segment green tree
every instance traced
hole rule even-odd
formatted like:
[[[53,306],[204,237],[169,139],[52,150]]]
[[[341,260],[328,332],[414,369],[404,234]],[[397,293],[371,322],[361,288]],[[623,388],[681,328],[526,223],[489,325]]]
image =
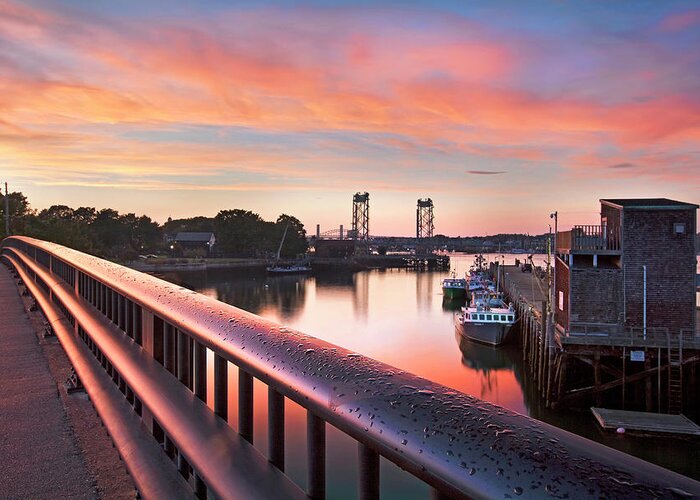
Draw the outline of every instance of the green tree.
[[[269,247],[269,243],[265,246],[265,241],[269,239],[266,234],[265,221],[257,214],[246,210],[234,209],[220,211],[215,218],[215,232],[219,249],[227,254],[245,257],[254,257],[262,255]]]
[[[88,252],[92,251],[92,243],[89,235],[87,226],[75,220],[74,211],[73,209],[64,205],[54,205],[41,211],[35,217],[31,217],[28,226],[28,233],[37,238],[47,240],[79,250]]]
[[[199,216],[185,219],[170,219],[164,224],[162,229],[164,234],[170,234],[174,235],[179,232],[215,232],[215,225],[216,223],[214,218]]]
[[[288,227],[287,232],[281,252],[281,256],[286,257],[295,257],[308,251],[308,242],[306,238],[306,232],[302,223],[296,218],[286,214],[282,214],[277,218],[276,225],[276,229],[279,234],[279,238],[281,238],[285,228]]]
[[[12,192],[7,194],[9,208],[10,224],[10,234],[26,234],[26,226],[29,218],[32,214],[29,203],[25,195],[20,192]],[[5,226],[5,195],[0,192],[0,237],[6,237]]]

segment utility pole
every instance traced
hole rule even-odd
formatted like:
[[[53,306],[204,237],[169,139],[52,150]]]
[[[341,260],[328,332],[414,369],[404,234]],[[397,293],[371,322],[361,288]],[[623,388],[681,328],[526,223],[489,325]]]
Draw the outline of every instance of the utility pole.
[[[6,181],[5,183],[5,232],[6,236],[10,236],[10,221],[9,206],[8,185]]]

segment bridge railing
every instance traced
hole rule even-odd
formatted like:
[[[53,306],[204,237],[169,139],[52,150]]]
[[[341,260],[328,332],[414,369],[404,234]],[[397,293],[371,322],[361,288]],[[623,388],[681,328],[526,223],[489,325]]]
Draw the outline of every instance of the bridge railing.
[[[378,498],[380,479],[380,455],[430,485],[438,498],[579,496],[583,490],[590,496],[665,496],[677,491],[700,494],[700,483],[630,456],[307,335],[273,323],[229,305],[136,271],[51,243],[14,236],[3,241],[3,256],[42,292],[66,314],[64,320],[98,360],[126,398],[199,497],[325,497],[325,427],[327,422],[358,441],[359,499]],[[305,493],[283,474],[285,466],[284,398],[289,398],[307,410],[308,481]],[[253,377],[268,385],[268,450],[252,450],[253,438]],[[238,368],[238,430],[234,437],[227,420],[229,362]],[[213,395],[208,393],[207,350],[214,352]],[[213,412],[206,406],[207,396],[214,396]],[[260,456],[270,467],[260,466]]]

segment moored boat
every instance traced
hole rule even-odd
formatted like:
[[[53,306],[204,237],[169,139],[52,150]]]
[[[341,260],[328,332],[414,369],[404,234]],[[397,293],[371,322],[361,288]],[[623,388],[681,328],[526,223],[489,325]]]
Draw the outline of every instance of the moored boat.
[[[294,262],[293,264],[282,265],[279,263],[281,252],[289,227],[289,223],[287,223],[279,246],[274,264],[266,268],[267,272],[273,274],[289,274],[304,273],[312,271],[309,263],[303,260]]]
[[[453,271],[450,277],[443,279],[442,284],[443,295],[445,299],[455,300],[456,299],[465,299],[467,290],[467,280],[464,278],[457,278],[456,273]]]
[[[512,327],[515,322],[515,311],[512,305],[505,304],[500,293],[488,289],[473,293],[473,297],[470,305],[462,307],[460,311],[455,314],[455,327],[458,333],[464,337],[472,340],[495,346],[501,345],[507,341]]]
[[[281,265],[277,265],[271,266],[266,269],[268,273],[275,274],[285,274],[304,273],[312,271],[312,269],[310,266],[301,264],[294,264],[285,266]]]

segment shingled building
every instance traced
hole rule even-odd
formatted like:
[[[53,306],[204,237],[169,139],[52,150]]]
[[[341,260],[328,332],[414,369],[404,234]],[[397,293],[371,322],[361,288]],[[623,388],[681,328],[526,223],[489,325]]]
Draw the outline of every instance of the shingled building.
[[[556,250],[555,311],[557,328],[566,335],[597,328],[601,331],[620,332],[631,329],[666,328],[670,334],[695,331],[697,230],[696,213],[698,205],[662,198],[646,199],[601,199],[600,225],[576,225],[571,230],[557,233]]]

